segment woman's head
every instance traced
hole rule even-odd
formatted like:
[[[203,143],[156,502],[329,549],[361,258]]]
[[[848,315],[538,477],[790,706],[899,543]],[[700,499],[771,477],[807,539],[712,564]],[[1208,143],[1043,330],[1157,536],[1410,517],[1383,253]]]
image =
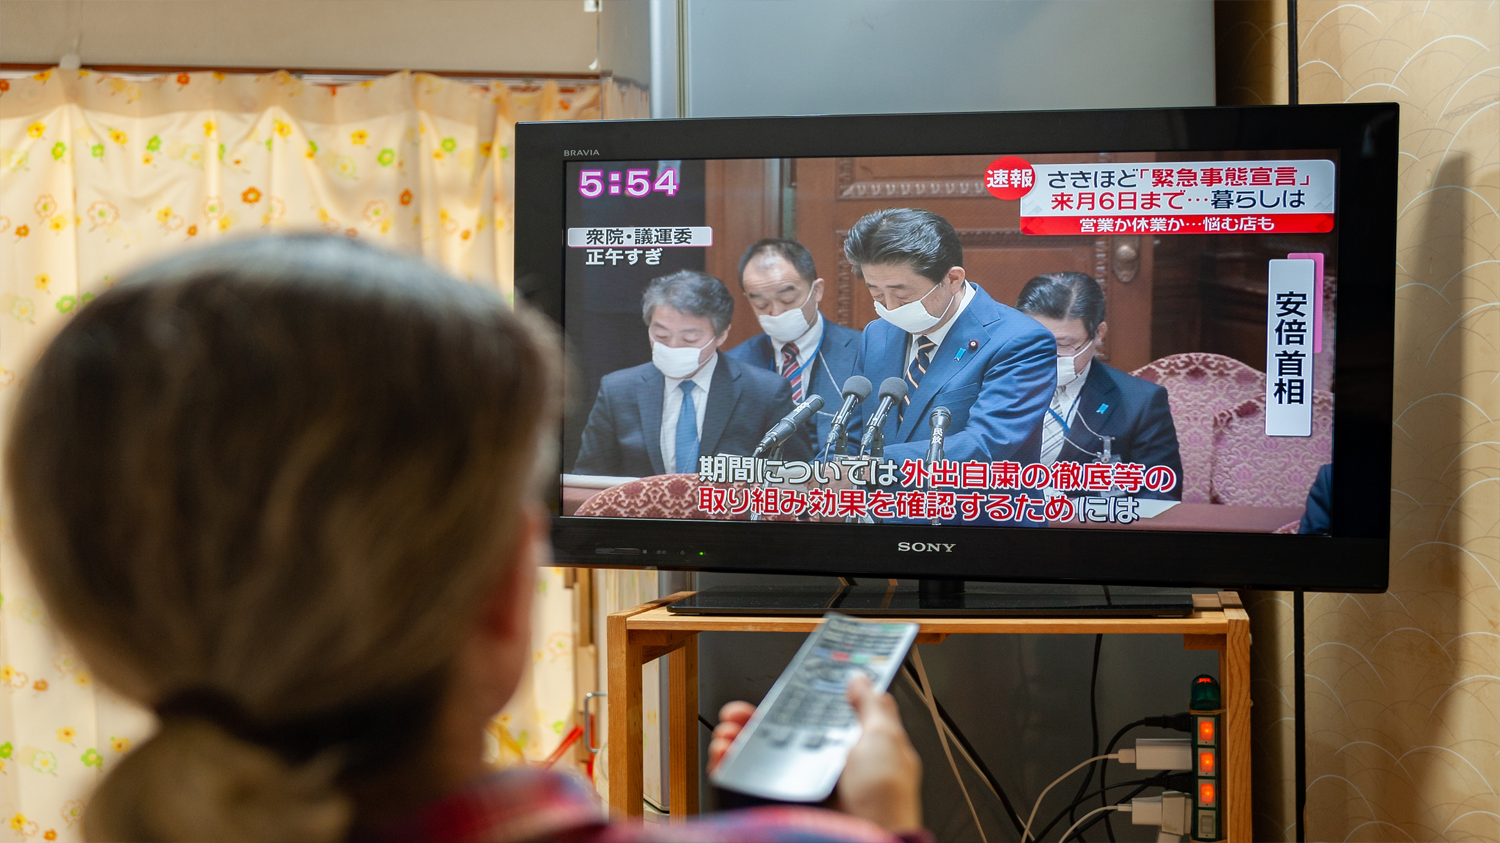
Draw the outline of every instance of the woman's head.
[[[92,836],[340,836],[348,809],[316,783],[365,774],[402,751],[398,736],[416,739],[434,717],[464,643],[519,550],[553,457],[558,348],[538,319],[512,312],[493,291],[455,281],[425,264],[338,239],[305,236],[246,240],[181,255],[141,268],[79,313],[52,342],[30,375],[13,419],[6,464],[17,536],[53,616],[102,679],[135,700],[164,710],[164,731],[127,759],[91,806]],[[228,790],[258,765],[298,772],[260,781],[306,816],[297,830],[247,817],[232,830],[204,804],[168,817],[122,816],[125,806],[149,790],[156,772],[187,780],[206,754],[232,759],[218,766]]]

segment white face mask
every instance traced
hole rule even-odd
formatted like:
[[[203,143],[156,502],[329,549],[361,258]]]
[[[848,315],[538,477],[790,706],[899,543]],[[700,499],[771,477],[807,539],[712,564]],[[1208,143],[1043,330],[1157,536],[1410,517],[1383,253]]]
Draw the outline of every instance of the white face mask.
[[[1092,346],[1094,340],[1091,340],[1071,356],[1057,356],[1057,387],[1063,387],[1074,381],[1078,376],[1075,365],[1076,358]]]
[[[699,358],[699,352],[713,343],[716,338],[710,338],[704,346],[674,348],[652,340],[652,362],[665,377],[680,379],[686,378],[697,372],[703,365]]]
[[[910,334],[921,334],[931,329],[940,323],[954,303],[958,298],[958,294],[954,295],[941,315],[934,316],[927,311],[922,302],[942,285],[938,284],[920,299],[888,310],[879,301],[875,301],[875,309],[879,317]]]
[[[811,288],[803,303],[794,308],[777,315],[758,315],[758,320],[764,332],[774,340],[780,343],[790,342],[804,335],[811,327],[803,309],[812,296]]]

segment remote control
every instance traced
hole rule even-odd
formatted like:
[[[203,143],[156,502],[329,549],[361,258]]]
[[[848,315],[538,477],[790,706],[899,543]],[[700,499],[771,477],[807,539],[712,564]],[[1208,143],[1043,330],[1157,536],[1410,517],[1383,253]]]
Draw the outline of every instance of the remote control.
[[[862,730],[846,694],[847,683],[858,673],[866,675],[878,693],[883,693],[890,685],[918,631],[918,624],[867,621],[831,612],[803,644],[726,753],[710,779],[716,786],[767,799],[789,802],[817,802],[829,797]]]

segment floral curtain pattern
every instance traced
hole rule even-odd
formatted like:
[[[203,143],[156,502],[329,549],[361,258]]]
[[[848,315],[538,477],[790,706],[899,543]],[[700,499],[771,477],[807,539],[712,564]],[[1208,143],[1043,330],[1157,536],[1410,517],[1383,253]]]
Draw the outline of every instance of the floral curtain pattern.
[[[461,277],[511,293],[514,127],[518,120],[595,119],[601,112],[599,84],[477,84],[406,72],[339,87],[311,84],[284,72],[260,75],[187,72],[146,79],[55,69],[24,78],[0,78],[0,410],[9,411],[28,365],[51,334],[132,265],[173,249],[264,230],[316,228],[423,255]],[[77,840],[89,791],[124,753],[151,733],[153,717],[94,684],[88,669],[57,636],[23,569],[9,523],[0,522],[0,819],[15,840]],[[491,730],[490,757],[497,763],[544,759],[573,723],[573,606],[558,569],[544,569],[538,577],[533,670]],[[630,98],[610,88],[616,109]]]

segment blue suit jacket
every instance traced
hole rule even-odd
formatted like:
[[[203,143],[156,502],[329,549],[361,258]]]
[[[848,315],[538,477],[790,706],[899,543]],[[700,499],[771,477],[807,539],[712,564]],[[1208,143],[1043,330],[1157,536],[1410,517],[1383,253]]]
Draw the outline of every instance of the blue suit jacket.
[[[1142,490],[1138,497],[1180,500],[1182,471],[1178,442],[1165,388],[1110,367],[1095,359],[1079,396],[1077,412],[1058,457],[1058,461],[1096,462],[1095,453],[1102,453],[1102,436],[1113,436],[1112,450],[1123,462],[1138,463],[1148,467],[1162,465],[1170,467],[1178,477],[1178,486],[1166,494]]]
[[[829,424],[841,403],[841,391],[844,383],[853,373],[861,336],[860,332],[834,323],[824,317],[824,333],[819,355],[809,366],[810,376],[804,389],[804,397],[817,394],[824,398],[826,406],[816,415],[814,450],[821,453],[822,444],[827,441]],[[727,352],[726,356],[740,360],[754,367],[779,374],[779,360],[774,359],[774,346],[769,336],[762,332]]]
[[[1320,467],[1306,499],[1305,510],[1299,525],[1298,534],[1307,534],[1328,535],[1331,529],[1332,463]]]
[[[660,444],[665,378],[653,364],[647,363],[605,375],[583,432],[581,448],[573,471],[583,475],[646,476],[672,473],[663,463]],[[793,409],[789,382],[778,375],[755,369],[721,354],[711,380],[699,444],[699,455],[727,454],[750,455],[766,432]],[[810,441],[799,434],[784,447],[785,460],[808,460],[812,454]]]
[[[899,422],[893,409],[884,425],[886,458],[896,461],[924,458],[930,436],[929,413],[938,406],[946,406],[953,416],[945,437],[945,458],[954,461],[1002,461],[1033,462],[1039,457],[1042,420],[1056,385],[1056,344],[1052,334],[1027,315],[998,302],[976,285],[973,300],[953,323],[917,388],[908,393],[911,400]],[[907,333],[881,319],[866,326],[854,372],[868,377],[876,389],[886,377],[905,377]],[[863,433],[864,420],[876,407],[874,394],[859,407],[856,423],[851,425],[851,449]]]

